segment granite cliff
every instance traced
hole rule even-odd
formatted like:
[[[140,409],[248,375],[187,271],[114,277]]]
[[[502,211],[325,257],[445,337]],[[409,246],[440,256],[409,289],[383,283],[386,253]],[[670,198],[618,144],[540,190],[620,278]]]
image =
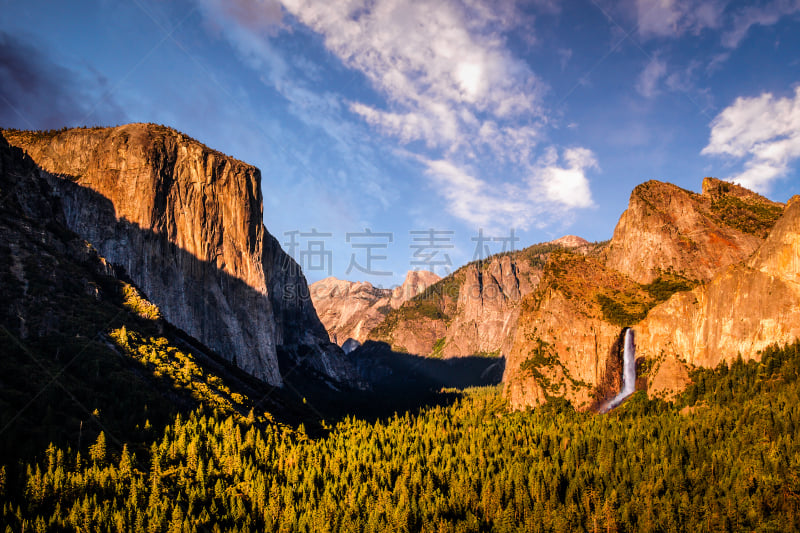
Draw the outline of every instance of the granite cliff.
[[[783,215],[777,222],[766,240],[747,261],[724,269],[706,283],[689,292],[678,293],[664,303],[654,308],[643,322],[636,327],[638,334],[638,354],[656,362],[669,357],[679,359],[691,365],[714,367],[724,360],[729,363],[739,357],[746,359],[759,358],[761,350],[774,343],[782,344],[791,342],[800,337],[800,197],[794,197],[790,201]]]
[[[484,260],[470,263],[429,287],[422,293],[389,313],[383,321],[371,331],[368,339],[385,342],[398,351],[428,356],[449,358],[475,355],[505,356],[510,350],[517,324],[520,300],[536,288],[541,278],[542,269],[551,252],[568,247],[579,253],[586,253],[594,247],[582,239],[571,237],[566,239],[532,246],[524,250],[492,256]]]
[[[361,344],[366,340],[369,332],[383,320],[388,312],[401,306],[405,302],[423,292],[426,288],[440,279],[435,273],[424,271],[409,271],[402,285],[389,289],[378,288],[367,282],[352,282],[331,277],[313,283],[310,287],[311,299],[318,315],[329,335],[332,342],[342,345],[351,338]]]
[[[737,185],[712,178],[704,178],[701,195],[667,183],[649,181],[638,186],[632,192],[628,208],[621,217],[608,248],[606,266],[626,274],[639,283],[650,283],[667,271],[692,280],[709,280],[719,269],[745,260],[757,249],[781,213],[783,206]]]
[[[541,284],[522,301],[519,322],[509,354],[503,379],[504,387],[512,408],[534,407],[553,397],[566,397],[577,409],[588,409],[615,395],[621,384],[621,357],[622,329],[631,313],[641,312],[655,300],[646,288],[620,272],[607,268],[597,256],[585,256],[564,251],[552,255],[545,266]],[[618,308],[608,302],[617,303]]]
[[[754,354],[761,339],[768,344],[795,336],[793,293],[780,285],[783,281],[765,276],[759,281],[750,274],[759,267],[741,264],[757,250],[777,248],[772,242],[783,221],[770,234],[784,207],[736,185],[706,177],[701,195],[666,183],[651,181],[636,187],[607,248],[590,258],[561,253],[550,256],[540,286],[523,300],[518,327],[504,373],[505,389],[513,408],[535,407],[551,397],[565,397],[580,409],[594,408],[618,392],[621,384],[621,336],[623,327],[635,326],[638,363],[646,360],[651,372],[636,385],[668,396],[688,380],[686,368],[680,360],[683,351],[689,363],[714,367],[719,361],[718,351],[727,343]],[[771,315],[762,306],[747,307],[757,293],[758,298],[773,298],[778,310]],[[705,319],[698,309],[715,308]],[[794,261],[784,251],[784,264]],[[737,330],[737,336],[722,333]]]
[[[263,225],[260,170],[213,150],[172,129],[148,124],[132,124],[113,128],[72,129],[46,133],[10,131],[3,132],[9,143],[23,149],[46,174],[50,185],[59,196],[67,227],[92,244],[108,261],[120,267],[161,310],[165,318],[247,372],[276,386],[282,383],[277,352],[286,353],[290,360],[299,360],[335,380],[347,380],[353,376],[339,349],[330,344],[309,300],[305,279],[296,263],[284,253]]]

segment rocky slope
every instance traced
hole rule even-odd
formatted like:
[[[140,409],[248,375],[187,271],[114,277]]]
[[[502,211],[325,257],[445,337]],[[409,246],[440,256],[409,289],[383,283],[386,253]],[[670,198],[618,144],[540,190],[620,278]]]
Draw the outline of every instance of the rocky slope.
[[[373,329],[369,336],[371,340],[386,342],[395,350],[420,355],[449,358],[475,355],[492,356],[507,355],[516,329],[520,301],[536,287],[539,282],[546,259],[552,251],[571,247],[579,253],[586,253],[594,247],[578,237],[571,237],[562,243],[547,243],[533,246],[520,251],[492,256],[486,260],[473,262],[459,269],[387,315],[383,322]]]
[[[397,309],[405,302],[423,292],[426,288],[440,279],[437,274],[427,271],[409,271],[402,285],[392,289],[375,288],[370,282],[352,282],[330,277],[316,282],[310,286],[311,299],[318,315],[329,335],[332,342],[342,345],[350,339],[363,343],[372,329],[379,324],[392,309]]]
[[[647,360],[648,375],[636,384],[666,397],[685,384],[688,374],[678,355],[687,350],[689,363],[715,366],[724,343],[714,340],[733,329],[739,332],[726,342],[755,354],[754,338],[779,340],[791,338],[794,332],[766,326],[774,323],[762,308],[743,309],[750,294],[767,295],[782,291],[775,299],[776,306],[783,309],[773,321],[792,325],[792,292],[779,287],[777,280],[756,282],[752,275],[730,274],[755,267],[736,267],[758,250],[781,214],[784,206],[730,183],[705,178],[701,195],[668,184],[652,181],[637,186],[607,248],[596,259],[560,254],[553,255],[545,268],[544,280],[523,302],[514,342],[507,363],[503,382],[513,408],[537,406],[551,397],[565,397],[578,408],[593,408],[618,392],[621,384],[621,336],[623,327],[635,326],[638,362]],[[692,307],[710,305],[718,306],[717,315],[705,320]],[[762,317],[749,321],[734,317],[747,315]],[[702,281],[714,278],[711,282],[688,292]],[[763,332],[758,333],[753,322],[762,323]],[[753,286],[746,290],[742,286],[752,282]]]
[[[604,306],[602,295],[629,302],[649,302],[651,297],[642,287],[623,274],[605,267],[599,259],[571,253],[553,253],[545,267],[541,282],[535,290],[523,299],[518,324],[507,360],[503,383],[512,408],[519,409],[537,406],[551,397],[567,398],[576,408],[585,409],[615,394],[621,383],[621,340],[622,327]]]
[[[161,310],[167,319],[252,375],[278,386],[282,383],[277,354],[280,348],[289,354],[303,353],[305,362],[336,380],[349,379],[349,370],[338,349],[331,345],[311,306],[302,272],[263,227],[261,181],[258,169],[210,149],[184,135],[159,125],[132,124],[113,128],[77,129],[44,133],[5,131],[7,140],[27,152],[36,164],[50,174],[50,184],[60,197],[68,227],[97,248],[111,262],[120,266]]]
[[[731,362],[740,356],[745,359],[758,358],[760,350],[774,343],[783,344],[793,341],[800,336],[800,197],[794,197],[766,240],[746,263],[731,266],[718,273],[712,280],[690,292],[679,293],[663,304],[653,309],[645,320],[637,326],[639,355],[658,361],[665,357],[678,358],[692,365],[714,367],[723,361]]]
[[[692,280],[709,280],[719,269],[745,260],[756,250],[782,212],[783,206],[737,185],[711,178],[704,178],[700,195],[667,183],[649,181],[636,187],[631,195],[628,209],[622,214],[608,249],[606,266],[629,275],[636,282],[649,283],[665,272],[673,272]]]

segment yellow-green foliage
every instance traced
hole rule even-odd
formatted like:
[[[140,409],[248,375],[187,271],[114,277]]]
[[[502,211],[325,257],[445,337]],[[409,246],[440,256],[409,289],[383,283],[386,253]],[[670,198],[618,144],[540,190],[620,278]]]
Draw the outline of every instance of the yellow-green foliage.
[[[782,207],[753,199],[748,200],[726,195],[714,200],[711,207],[713,213],[717,215],[723,223],[745,233],[753,234],[765,238],[771,229],[780,217],[783,211]]]
[[[327,436],[315,439],[274,427],[259,428],[239,418],[211,415],[201,410],[177,419],[135,456],[126,450],[82,462],[72,451],[50,447],[37,462],[24,466],[18,479],[10,480],[2,502],[0,520],[13,531],[81,531],[320,531],[419,532],[614,531],[797,531],[800,527],[800,383],[800,344],[783,350],[769,349],[761,363],[753,361],[695,373],[695,384],[673,404],[638,393],[607,416],[575,412],[565,401],[553,401],[532,412],[509,413],[498,389],[475,389],[448,407],[432,407],[370,423],[352,417],[338,424]]]
[[[669,272],[662,274],[650,284],[642,284],[625,291],[608,289],[596,295],[597,302],[600,304],[604,320],[623,327],[634,325],[644,319],[650,309],[666,300],[676,292],[691,290],[698,283]]]
[[[122,283],[123,305],[129,310],[142,318],[149,320],[157,320],[161,319],[161,313],[157,306],[144,299],[135,287],[127,283]]]
[[[129,356],[144,364],[156,377],[165,378],[177,389],[189,392],[196,401],[210,407],[238,417],[246,416],[251,402],[248,398],[239,393],[232,393],[230,389],[219,376],[204,371],[192,354],[182,351],[171,345],[167,339],[162,337],[147,337],[124,327],[110,331],[109,337]]]
[[[439,358],[443,358],[443,350],[446,344],[446,338],[439,338],[434,344],[430,357]]]

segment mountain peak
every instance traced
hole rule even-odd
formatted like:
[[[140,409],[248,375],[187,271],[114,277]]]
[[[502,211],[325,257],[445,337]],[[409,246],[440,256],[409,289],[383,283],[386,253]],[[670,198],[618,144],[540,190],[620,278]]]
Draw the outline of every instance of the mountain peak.
[[[573,235],[566,235],[562,237],[552,241],[551,240],[549,244],[559,245],[564,247],[571,248],[575,248],[583,246],[590,244],[587,240],[577,236]]]
[[[723,267],[743,261],[759,247],[781,214],[784,206],[737,185],[712,178],[703,180],[703,194],[698,194],[668,183],[651,180],[637,186],[632,192],[628,208],[621,216],[608,249],[607,266],[619,270],[641,283],[650,283],[664,273],[670,271],[690,279],[707,280]]]
[[[738,184],[731,182],[711,177],[705,177],[702,183],[702,195],[710,198],[714,201],[724,197],[731,197],[758,203],[778,205],[784,205],[776,202],[773,202],[765,197]]]
[[[390,310],[399,308],[403,303],[423,292],[426,288],[439,280],[440,276],[428,271],[408,271],[403,284],[393,289],[386,289],[375,287],[369,282],[361,281],[349,281],[331,277],[316,282],[310,286],[311,298],[318,314],[330,337],[331,341],[340,344],[350,339],[360,342],[365,341],[370,331],[383,320]]]
[[[393,290],[392,295],[392,307],[397,308],[404,302],[420,294],[429,286],[439,281],[442,278],[433,272],[422,270],[413,270],[407,272],[403,284]]]

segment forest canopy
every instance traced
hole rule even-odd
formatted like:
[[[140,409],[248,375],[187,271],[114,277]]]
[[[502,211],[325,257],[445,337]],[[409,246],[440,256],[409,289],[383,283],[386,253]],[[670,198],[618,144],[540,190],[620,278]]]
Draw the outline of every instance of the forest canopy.
[[[115,450],[103,433],[84,453],[51,446],[34,462],[5,465],[0,474],[0,497],[6,531],[232,531],[646,531],[787,531],[800,529],[800,455],[798,449],[800,344],[769,348],[760,360],[693,372],[693,384],[673,403],[650,399],[641,391],[608,415],[575,412],[567,402],[556,402],[528,412],[509,412],[498,388],[469,389],[453,405],[431,407],[369,423],[350,416],[319,438],[308,438],[303,432],[257,422],[201,406],[187,416],[177,416],[149,446],[133,453],[127,445]]]

